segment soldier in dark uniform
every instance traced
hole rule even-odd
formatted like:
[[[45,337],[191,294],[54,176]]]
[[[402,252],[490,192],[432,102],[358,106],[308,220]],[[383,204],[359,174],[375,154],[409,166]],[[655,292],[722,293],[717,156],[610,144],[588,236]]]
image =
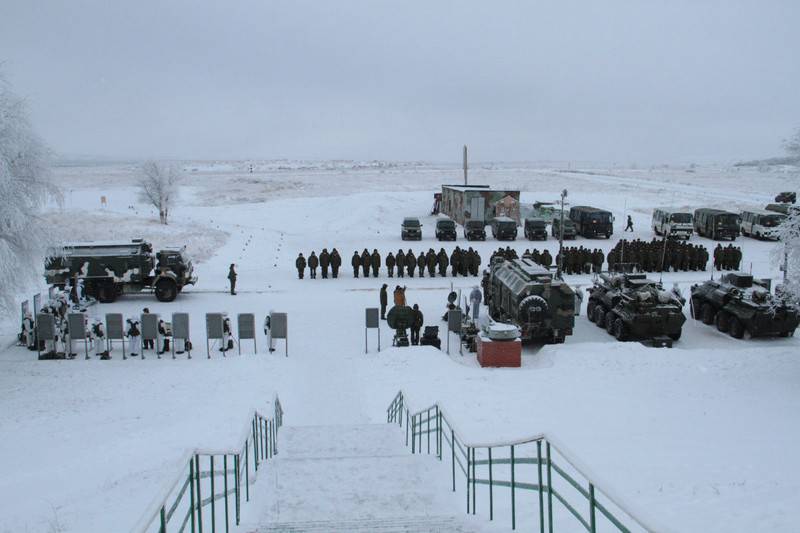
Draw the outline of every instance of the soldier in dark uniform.
[[[379,252],[375,249],[374,249],[370,259],[371,259],[371,262],[373,277],[377,278],[379,274],[379,270],[381,265],[381,258]]]
[[[321,269],[322,278],[327,280],[328,276],[328,270],[330,262],[330,255],[325,247],[319,256],[319,262]]]
[[[468,272],[472,258],[472,255],[469,250],[463,250],[461,256],[461,260],[459,264],[459,275],[466,277],[468,274]]]
[[[341,257],[335,247],[331,253],[331,262],[332,274],[333,278],[338,278],[338,272],[341,265]]]
[[[450,265],[452,269],[452,276],[456,278],[460,269],[461,254],[460,249],[457,245],[451,254],[450,259]]]
[[[722,261],[723,263],[722,254],[722,248],[721,244],[717,244],[714,250],[713,254],[714,264],[714,268],[719,272],[722,268]]]
[[[443,247],[441,248],[438,254],[438,258],[439,274],[442,277],[446,277],[447,273],[447,269],[449,265],[449,259],[447,254]]]
[[[476,249],[473,253],[473,276],[478,276],[480,272],[481,258],[481,257],[477,250]]]
[[[709,255],[708,250],[704,247],[706,246],[698,245],[701,254],[700,265],[702,271],[706,271],[707,269],[707,264],[709,259]]]
[[[236,295],[235,287],[237,279],[237,275],[234,264],[231,264],[229,270],[228,278],[230,283],[230,295]]]
[[[395,264],[395,259],[394,255],[390,252],[389,252],[385,260],[385,264],[387,268],[388,273],[388,277],[392,278],[393,276],[394,269],[396,262]]]
[[[537,248],[533,248],[535,249],[531,252],[531,259],[534,263],[541,264],[541,254]]]
[[[401,248],[395,256],[397,268],[397,272],[398,278],[403,278],[406,266],[405,255]]]
[[[380,290],[379,296],[381,317],[382,320],[386,320],[385,315],[386,310],[388,302],[387,284],[383,284]]]
[[[416,261],[416,257],[411,249],[406,252],[405,257],[406,265],[408,274],[410,278],[414,278],[414,271],[416,267],[417,263]]]
[[[365,248],[362,253],[360,258],[361,260],[361,265],[363,277],[368,278],[369,276],[369,272],[371,261],[371,257],[367,249]]]
[[[316,279],[316,270],[319,265],[319,261],[314,251],[313,250],[308,258],[308,265],[310,272],[310,279]]]
[[[732,269],[739,271],[740,267],[742,256],[741,248],[735,246],[732,250]]]
[[[359,278],[359,269],[361,265],[361,259],[357,251],[355,251],[351,260],[351,264],[353,268],[354,278]]]
[[[427,262],[426,260],[426,256],[424,252],[420,252],[420,253],[417,257],[417,266],[420,279],[424,277],[425,270]]]
[[[437,255],[431,247],[428,252],[426,256],[426,261],[428,269],[429,277],[433,278],[436,274],[436,268],[438,261]]]
[[[297,258],[295,263],[298,273],[299,279],[304,279],[304,271],[306,267],[306,259],[304,258],[302,253],[300,253]]]
[[[544,249],[539,257],[539,263],[546,268],[548,268],[552,265],[553,259],[549,251],[546,249]]]

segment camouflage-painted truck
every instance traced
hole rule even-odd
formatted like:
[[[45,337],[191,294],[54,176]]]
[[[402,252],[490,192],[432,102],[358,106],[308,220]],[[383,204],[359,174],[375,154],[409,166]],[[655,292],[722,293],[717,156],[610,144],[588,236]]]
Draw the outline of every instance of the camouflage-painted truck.
[[[592,287],[588,289],[590,295],[587,307],[587,318],[620,341],[638,340],[643,341],[654,341],[665,337],[658,346],[670,346],[672,341],[680,340],[683,325],[686,319],[682,310],[686,300],[676,290],[664,291],[661,283],[648,279],[642,274],[621,273],[614,275],[600,274]]]
[[[172,302],[186,285],[193,285],[198,280],[193,274],[193,266],[184,249],[166,249],[153,253],[153,246],[142,239],[134,239],[129,242],[116,242],[104,243],[96,242],[68,244],[45,262],[45,275],[47,283],[62,288],[79,280],[83,283],[84,293],[103,303],[114,302],[119,295],[152,290],[160,302]]]
[[[528,259],[505,260],[501,257],[495,257],[483,278],[484,300],[488,306],[490,316],[497,322],[511,323],[520,329],[522,341],[534,341],[550,343],[563,343],[566,336],[573,333],[575,317],[580,306],[580,300],[573,289],[565,282],[554,277],[554,273]]]
[[[772,292],[769,280],[754,279],[749,273],[734,272],[723,275],[720,280],[710,280],[691,287],[691,308],[693,317],[708,325],[715,325],[720,332],[727,333],[733,338],[742,339],[747,332],[752,337],[777,336],[786,337],[793,335],[800,322],[798,311],[793,305]]]

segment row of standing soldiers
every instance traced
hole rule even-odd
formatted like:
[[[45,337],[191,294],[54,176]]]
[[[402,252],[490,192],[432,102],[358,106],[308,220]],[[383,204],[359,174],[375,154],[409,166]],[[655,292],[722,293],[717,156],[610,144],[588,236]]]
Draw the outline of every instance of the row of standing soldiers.
[[[714,266],[717,271],[724,270],[739,270],[742,258],[742,254],[741,249],[730,244],[726,247],[724,247],[719,243],[713,252]]]
[[[616,265],[620,263],[631,264],[638,264],[640,270],[645,272],[694,271],[706,271],[709,255],[707,249],[703,246],[669,239],[665,240],[655,239],[649,242],[637,239],[632,241],[620,240],[608,254],[609,271],[614,271]]]
[[[579,247],[567,247],[563,248],[563,271],[567,274],[580,274],[597,273],[601,271],[605,260],[605,256],[601,249],[596,249],[592,250],[581,246]],[[561,254],[556,254],[556,265],[561,264]]]
[[[480,270],[481,258],[478,252],[470,247],[466,251],[457,246],[449,256],[443,247],[437,254],[432,248],[417,255],[410,249],[406,252],[400,250],[395,254],[389,252],[383,262],[380,254],[375,248],[371,254],[366,248],[359,254],[356,250],[351,259],[354,277],[358,278],[360,273],[365,277],[369,277],[371,271],[373,277],[378,277],[382,264],[386,267],[389,277],[394,277],[395,269],[398,277],[414,277],[415,272],[421,277],[425,276],[426,269],[430,277],[435,277],[438,270],[438,276],[446,277],[448,268],[451,267],[452,276],[477,276]],[[313,251],[306,259],[301,252],[295,262],[299,278],[303,280],[305,269],[308,267],[311,279],[316,278],[316,270],[320,266],[323,278],[328,278],[328,265],[332,268],[333,278],[338,277],[338,270],[342,262],[335,248],[329,255],[325,248],[318,257]]]
[[[531,260],[536,263],[548,268],[553,264],[553,258],[549,251],[546,249],[541,252],[534,247],[533,251],[527,249],[522,253],[522,258]],[[501,257],[506,260],[518,259],[517,251],[509,247],[503,248],[501,247],[492,253],[490,260],[490,264],[495,257]]]

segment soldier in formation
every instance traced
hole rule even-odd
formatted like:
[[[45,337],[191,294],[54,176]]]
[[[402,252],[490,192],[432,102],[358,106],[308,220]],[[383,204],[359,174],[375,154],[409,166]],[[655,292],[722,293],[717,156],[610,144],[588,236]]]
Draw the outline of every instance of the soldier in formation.
[[[321,269],[321,274],[323,279],[328,279],[328,271],[330,263],[330,255],[325,247],[321,253],[320,252],[319,258],[319,262]]]
[[[307,260],[310,273],[310,278],[315,280],[316,276],[316,270],[319,265],[319,260],[314,251],[313,250]]]
[[[680,271],[705,271],[709,256],[705,246],[669,239],[665,241],[657,239],[646,241],[637,239],[632,241],[620,240],[608,254],[608,266],[611,271],[619,270],[618,264],[633,264],[641,271],[645,272]]]
[[[385,264],[387,269],[388,277],[391,278],[393,277],[394,270],[396,262],[393,254],[390,251],[385,258]]]
[[[741,265],[742,255],[741,248],[735,247],[731,244],[724,248],[721,244],[718,244],[713,253],[714,267],[717,271],[726,270],[739,270]]]
[[[362,269],[363,277],[368,279],[369,273],[371,262],[371,256],[366,247],[363,249],[360,259]]]
[[[378,277],[381,264],[381,257],[377,249],[374,249],[372,254],[370,257],[370,262],[371,264],[373,277],[377,278]]]
[[[405,254],[401,248],[395,256],[397,268],[397,274],[399,278],[404,278],[404,272],[406,267],[405,258]]]
[[[299,279],[304,279],[304,273],[306,266],[306,260],[301,252],[299,254],[295,263],[296,268],[298,272]]]
[[[338,278],[338,273],[341,266],[341,258],[336,248],[333,248],[331,252],[330,259],[332,274],[333,278]]]
[[[359,278],[359,270],[361,266],[361,258],[356,250],[351,260],[351,264],[353,268],[353,274],[354,278]]]

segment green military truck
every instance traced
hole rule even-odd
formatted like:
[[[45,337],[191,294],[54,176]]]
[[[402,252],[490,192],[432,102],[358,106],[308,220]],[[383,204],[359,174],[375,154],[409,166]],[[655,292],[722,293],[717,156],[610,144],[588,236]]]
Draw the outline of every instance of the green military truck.
[[[193,275],[193,266],[184,249],[163,249],[154,254],[152,245],[142,239],[134,239],[129,242],[96,242],[68,244],[45,261],[45,275],[47,283],[62,288],[79,280],[83,283],[85,293],[103,303],[114,302],[119,295],[147,291],[152,291],[160,302],[172,302],[186,285],[194,285],[198,279]]]

